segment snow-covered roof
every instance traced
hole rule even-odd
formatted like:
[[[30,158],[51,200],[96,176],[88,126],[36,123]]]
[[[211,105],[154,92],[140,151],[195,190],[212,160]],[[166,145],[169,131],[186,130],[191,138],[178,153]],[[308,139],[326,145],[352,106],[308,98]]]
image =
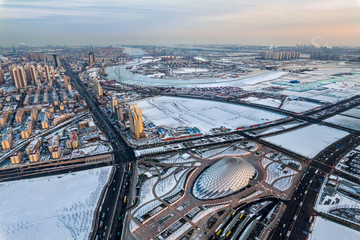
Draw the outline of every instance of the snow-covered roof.
[[[196,198],[201,199],[211,199],[224,197],[234,193],[247,186],[250,180],[256,177],[257,172],[254,167],[248,162],[241,158],[227,157],[220,160],[204,171],[195,182],[193,189],[193,194]]]

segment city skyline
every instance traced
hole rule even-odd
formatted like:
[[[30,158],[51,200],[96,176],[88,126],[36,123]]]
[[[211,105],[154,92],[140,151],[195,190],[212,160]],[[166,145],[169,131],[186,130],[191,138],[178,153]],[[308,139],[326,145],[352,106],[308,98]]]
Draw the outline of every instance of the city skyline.
[[[330,46],[359,46],[360,28],[360,0],[332,1],[319,0],[313,1],[306,0],[299,3],[292,1],[274,1],[270,4],[265,1],[238,1],[232,0],[222,1],[218,0],[204,1],[176,1],[153,0],[117,1],[107,0],[100,3],[91,0],[52,2],[39,0],[31,2],[19,0],[13,1],[0,1],[0,46],[14,46],[21,42],[27,45],[80,45],[95,44],[99,45],[122,44],[222,44],[281,45],[310,44],[313,39],[320,39],[320,44]]]

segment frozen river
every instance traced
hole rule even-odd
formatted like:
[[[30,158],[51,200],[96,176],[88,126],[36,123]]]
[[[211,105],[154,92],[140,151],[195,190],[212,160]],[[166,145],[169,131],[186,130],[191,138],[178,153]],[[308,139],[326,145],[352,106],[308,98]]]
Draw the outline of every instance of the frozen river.
[[[206,79],[193,79],[189,80],[179,79],[167,79],[151,78],[145,75],[135,74],[125,68],[129,66],[139,65],[145,61],[141,59],[134,60],[135,61],[125,65],[120,65],[106,68],[106,73],[108,74],[107,79],[114,79],[118,82],[129,84],[145,86],[178,87],[176,88],[187,87],[195,87],[197,86],[202,87],[237,86],[252,85],[266,81],[274,80],[286,74],[285,72],[269,71],[261,71],[253,72],[245,76],[238,78],[228,78],[224,79],[220,78]],[[136,57],[142,57],[145,53],[142,49],[138,48],[125,47],[124,52]]]
[[[286,74],[285,72],[271,71],[264,71],[256,73],[249,73],[252,75],[245,76],[241,78],[228,78],[224,79],[220,78],[212,79],[193,79],[189,80],[169,79],[162,79],[150,78],[145,75],[135,74],[126,69],[127,66],[132,66],[142,63],[140,62],[130,63],[126,65],[120,65],[106,68],[106,73],[108,74],[107,79],[114,79],[118,82],[129,84],[145,86],[178,87],[176,88],[187,87],[208,87],[231,86],[235,86],[233,87],[248,85],[252,85],[263,82],[267,81],[274,80]]]

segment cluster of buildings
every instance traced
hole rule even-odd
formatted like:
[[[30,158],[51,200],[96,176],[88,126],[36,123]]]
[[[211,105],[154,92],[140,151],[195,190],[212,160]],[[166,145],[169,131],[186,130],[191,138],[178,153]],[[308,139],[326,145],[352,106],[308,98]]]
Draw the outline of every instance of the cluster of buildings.
[[[120,105],[116,97],[113,96],[112,99],[111,104],[111,108],[114,115],[117,121],[121,124],[125,123],[125,120],[128,119],[129,123],[130,129],[135,138],[137,139],[145,137],[145,135],[143,125],[142,109],[139,109],[137,104],[130,104],[125,111],[124,105]]]
[[[55,81],[55,71],[54,67],[50,66],[50,67],[46,64],[42,65],[38,63],[36,67],[32,64],[28,63],[25,66],[13,64],[14,65],[9,66],[9,71],[11,78],[12,83],[16,86],[17,89],[26,88],[28,84],[32,84],[39,87],[48,82]],[[1,81],[1,79],[4,79],[4,73],[0,72],[0,84],[2,82],[5,83],[5,80]]]
[[[59,126],[61,129],[61,124],[75,116],[74,113],[78,113],[87,109],[78,92],[72,90],[71,82],[69,77],[65,75],[65,71],[61,66],[60,58],[56,55],[51,55],[55,66],[50,66],[45,63],[27,62],[27,60],[34,61],[45,57],[38,54],[30,53],[23,60],[23,64],[20,58],[15,64],[7,64],[8,73],[5,73],[1,68],[0,73],[0,129],[1,155],[11,151],[13,147],[25,142],[24,141],[30,138],[30,143],[26,147],[25,151],[21,150],[11,152],[9,159],[12,164],[19,164],[23,162],[39,162],[43,154],[45,160],[50,158],[55,159],[60,158],[62,155],[59,136],[55,136],[48,139],[47,135],[51,129]],[[80,147],[80,140],[76,131],[72,131],[66,144],[68,149],[74,149]],[[44,150],[44,142],[48,144],[47,151]],[[43,137],[35,137],[39,134],[43,135]]]
[[[262,59],[271,60],[289,60],[296,59],[300,58],[300,52],[294,51],[268,51],[266,52],[262,52],[261,57]]]
[[[92,119],[80,120],[77,124],[73,124],[70,128],[65,127],[59,132],[48,136],[36,137],[26,146],[25,151],[15,151],[10,157],[11,164],[21,164],[23,160],[32,163],[42,161],[41,156],[49,156],[43,159],[58,159],[63,158],[74,150],[78,149],[83,145],[92,142],[100,140],[101,136],[97,127]],[[1,135],[2,142],[1,142],[3,149],[11,149],[13,142],[13,133],[12,128],[6,128]]]
[[[233,98],[235,99],[244,97],[249,95],[251,93],[247,91],[245,91],[241,88],[237,87],[231,87],[225,86],[227,87],[206,87],[202,88],[198,87],[194,88],[181,88],[169,89],[165,90],[165,94],[167,92],[172,95],[180,95],[185,96],[183,95],[211,98],[223,100],[227,99],[231,99]]]

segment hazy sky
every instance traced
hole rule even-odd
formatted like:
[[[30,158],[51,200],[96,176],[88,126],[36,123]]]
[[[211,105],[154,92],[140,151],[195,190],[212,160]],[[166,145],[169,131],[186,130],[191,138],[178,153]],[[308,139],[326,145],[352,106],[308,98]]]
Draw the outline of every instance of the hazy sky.
[[[10,46],[22,43],[29,45],[62,44],[73,45],[104,44],[145,44],[212,43],[256,44],[277,45],[294,45],[300,42],[309,44],[314,37],[318,36],[325,42],[334,45],[360,46],[360,0],[249,0],[245,1],[239,0],[107,0],[65,0],[55,1],[33,0],[0,0],[0,46]]]

